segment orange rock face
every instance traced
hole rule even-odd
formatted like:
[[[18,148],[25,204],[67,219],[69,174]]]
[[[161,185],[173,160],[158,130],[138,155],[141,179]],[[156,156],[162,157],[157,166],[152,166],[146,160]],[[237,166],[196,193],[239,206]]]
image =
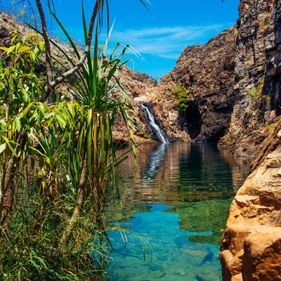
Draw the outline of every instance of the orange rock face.
[[[227,227],[222,238],[221,245],[221,253],[220,257],[222,265],[223,279],[225,281],[243,280],[244,281],[281,281],[281,172],[281,144],[275,150],[268,155],[262,163],[248,178],[237,194],[230,208],[230,215],[227,223]]]

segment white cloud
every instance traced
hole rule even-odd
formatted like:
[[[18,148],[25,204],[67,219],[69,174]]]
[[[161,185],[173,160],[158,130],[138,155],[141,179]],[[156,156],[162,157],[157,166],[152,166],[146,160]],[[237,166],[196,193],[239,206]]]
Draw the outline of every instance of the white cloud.
[[[154,27],[142,29],[131,29],[123,31],[113,30],[111,38],[111,42],[119,42],[123,44],[129,44],[132,48],[131,53],[135,51],[143,55],[147,55],[147,54],[163,58],[169,58],[176,59],[184,48],[189,45],[196,44],[201,44],[203,43],[212,36],[218,33],[230,25],[221,25],[196,26],[159,27]]]

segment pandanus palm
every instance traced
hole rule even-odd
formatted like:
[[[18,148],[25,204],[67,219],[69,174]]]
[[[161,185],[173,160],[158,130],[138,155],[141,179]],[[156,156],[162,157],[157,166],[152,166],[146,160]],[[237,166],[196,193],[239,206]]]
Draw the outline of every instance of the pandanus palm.
[[[44,231],[43,222],[48,220],[47,205],[58,200],[61,204],[55,213],[56,221],[59,230],[51,218],[49,225],[56,228],[55,233],[61,235],[60,247],[48,247],[60,256],[66,253],[71,247],[64,247],[69,240],[68,246],[78,243],[74,238],[71,243],[69,238],[75,236],[75,232],[80,227],[74,228],[79,217],[81,210],[85,213],[88,207],[92,205],[95,212],[95,218],[98,223],[108,188],[114,179],[115,168],[125,155],[117,158],[115,154],[112,135],[112,127],[117,116],[121,116],[128,129],[128,133],[131,137],[135,124],[128,112],[132,110],[130,102],[117,76],[118,69],[123,65],[122,58],[126,48],[118,53],[119,45],[114,49],[111,55],[106,56],[108,41],[107,39],[103,48],[99,48],[99,33],[102,13],[105,8],[108,16],[108,0],[97,0],[94,7],[93,14],[88,28],[83,10],[83,26],[85,38],[85,51],[80,51],[54,13],[50,12],[68,39],[73,52],[68,53],[61,45],[49,39],[43,17],[42,19],[43,35],[45,43],[39,42],[39,51],[35,57],[31,54],[36,63],[41,63],[42,54],[45,50],[47,69],[47,79],[29,67],[34,65],[29,58],[22,61],[30,64],[27,68],[27,73],[20,73],[24,68],[15,68],[11,71],[0,64],[0,159],[3,164],[0,203],[0,240],[3,233],[2,228],[4,223],[8,225],[7,214],[11,213],[18,179],[25,176],[22,169],[27,166],[26,160],[32,158],[36,164],[33,173],[39,176],[39,186],[37,190],[42,204],[31,208],[35,210],[31,217],[33,225],[32,233],[35,237]],[[56,94],[54,87],[72,74],[72,99],[62,98]],[[66,69],[61,76],[55,77],[52,71],[54,60]],[[61,60],[51,54],[51,44],[65,57]],[[90,48],[94,27],[95,31],[94,49]],[[51,104],[46,102],[51,93],[55,98]],[[67,205],[64,199],[69,195],[71,205]],[[46,254],[47,259],[52,263],[53,255]],[[86,262],[92,263],[92,259],[89,254]],[[28,52],[29,48],[17,49],[23,52]],[[60,267],[60,264],[55,262],[54,267]],[[136,147],[132,139],[131,148]],[[73,205],[72,194],[76,201]],[[90,229],[87,233],[93,231],[92,224]],[[32,271],[32,265],[26,272]],[[40,6],[40,0],[35,2]],[[10,51],[16,51],[13,47]]]
[[[110,56],[106,57],[108,39],[103,49],[99,50],[99,31],[103,16],[103,11],[106,10],[107,20],[109,15],[108,0],[96,0],[88,28],[86,22],[83,9],[83,25],[85,41],[85,50],[81,52],[53,12],[50,13],[55,19],[67,38],[73,51],[74,59],[58,44],[48,37],[46,17],[40,0],[36,0],[42,25],[42,34],[44,41],[44,46],[40,43],[40,51],[32,60],[41,60],[40,54],[45,50],[47,83],[41,81],[42,77],[38,77],[34,74],[27,76],[31,86],[27,89],[23,80],[11,85],[18,86],[22,92],[19,96],[24,102],[13,100],[13,103],[6,102],[9,107],[15,106],[17,110],[14,117],[4,124],[0,124],[0,135],[1,139],[0,154],[4,158],[7,152],[12,157],[3,168],[3,180],[0,207],[0,221],[3,226],[7,217],[7,213],[11,212],[16,189],[9,190],[15,185],[10,184],[15,175],[14,171],[19,168],[21,162],[17,162],[18,157],[23,155],[23,148],[30,152],[28,145],[32,146],[34,142],[30,133],[35,131],[42,139],[36,142],[38,146],[48,132],[48,127],[42,128],[42,120],[47,119],[42,115],[54,113],[56,118],[50,118],[52,125],[49,133],[60,135],[59,148],[68,160],[67,176],[71,176],[71,182],[77,190],[77,203],[73,211],[68,225],[61,240],[63,244],[67,241],[77,219],[82,205],[86,198],[93,197],[95,212],[100,213],[110,179],[114,178],[115,167],[120,161],[115,155],[112,137],[112,127],[117,115],[120,115],[127,126],[129,135],[132,136],[131,130],[135,125],[127,111],[132,107],[115,73],[124,64],[121,60],[126,48],[117,55],[118,44]],[[59,103],[49,106],[41,101],[47,101],[51,93],[55,94],[54,88],[72,74],[76,76],[72,91],[75,101],[61,102],[59,97],[54,96]],[[60,51],[68,65],[60,76],[54,78],[53,69],[53,61],[56,60],[60,63],[51,53],[51,44]],[[91,48],[93,29],[96,29],[95,36],[94,49]],[[50,176],[53,172],[54,167],[46,162]],[[10,85],[3,85],[1,92],[9,91]],[[4,134],[15,132],[15,136],[6,139]],[[37,157],[44,150],[42,145],[41,151],[37,149]],[[133,139],[130,146],[134,148]],[[34,93],[33,84],[37,87]],[[21,51],[28,52],[29,48]],[[140,1],[146,4],[145,0]],[[6,127],[11,124],[11,128]],[[10,202],[7,206],[5,202]],[[1,99],[6,96],[2,95]]]
[[[91,47],[92,43],[93,33],[95,26],[101,25],[103,21],[103,15],[105,9],[106,18],[109,27],[109,0],[95,0],[95,4],[93,8],[87,33],[87,37],[85,37],[85,50],[76,63],[72,65],[72,68],[66,70],[63,74],[58,77],[53,77],[52,57],[51,46],[51,41],[48,35],[48,31],[46,18],[44,10],[42,5],[41,0],[35,0],[36,4],[39,14],[41,22],[42,32],[46,48],[45,47],[46,63],[46,75],[48,84],[46,88],[47,93],[46,98],[48,98],[54,88],[68,77],[74,74],[83,64],[91,51]],[[53,15],[52,9],[55,5],[53,0],[47,0],[48,7]],[[149,0],[139,0],[145,7],[150,3]]]
[[[71,92],[74,102],[69,102],[65,109],[67,112],[66,116],[73,118],[67,121],[68,124],[74,124],[71,128],[68,127],[66,146],[69,153],[69,173],[72,177],[72,181],[77,189],[77,204],[73,211],[68,225],[61,240],[62,245],[66,242],[79,216],[80,209],[86,198],[92,197],[93,201],[93,206],[98,216],[101,212],[106,193],[110,180],[114,179],[115,167],[123,157],[116,158],[112,136],[113,126],[117,116],[121,116],[128,130],[128,134],[131,141],[131,148],[134,149],[135,145],[132,136],[132,131],[136,125],[128,113],[132,106],[117,76],[117,72],[127,61],[121,61],[127,47],[119,51],[119,44],[116,45],[111,55],[106,55],[111,30],[109,31],[108,38],[105,42],[103,48],[99,48],[99,24],[97,21],[96,26],[94,48],[87,53],[86,59],[81,66],[76,72]],[[64,54],[64,58],[74,67],[73,56],[76,56],[76,61],[80,61],[83,55],[62,24],[53,12],[53,17],[61,28],[72,48],[72,57],[60,45],[53,41],[52,42],[57,49]],[[83,28],[84,32],[85,44],[87,44],[89,35],[83,8],[82,7]],[[53,58],[63,67],[66,65],[56,58]]]

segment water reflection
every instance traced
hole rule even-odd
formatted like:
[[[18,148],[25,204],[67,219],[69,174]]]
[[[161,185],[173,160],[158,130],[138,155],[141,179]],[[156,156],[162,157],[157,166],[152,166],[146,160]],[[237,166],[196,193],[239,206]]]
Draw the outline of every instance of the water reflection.
[[[160,144],[160,145],[155,147],[152,152],[150,156],[149,155],[148,163],[144,171],[143,172],[142,178],[145,180],[152,180],[154,179],[156,174],[164,159],[165,154],[167,146],[166,144]]]
[[[111,258],[105,278],[107,280],[207,280],[220,280],[220,268],[218,260],[219,247],[218,242],[227,217],[229,205],[234,191],[243,182],[245,175],[233,161],[228,161],[228,157],[220,153],[215,147],[208,145],[175,144],[167,145],[162,144],[158,146],[150,145],[143,145],[137,153],[136,162],[132,158],[127,159],[120,167],[121,183],[120,202],[111,201],[106,211],[108,223],[116,229],[108,232],[115,249],[111,254]]]

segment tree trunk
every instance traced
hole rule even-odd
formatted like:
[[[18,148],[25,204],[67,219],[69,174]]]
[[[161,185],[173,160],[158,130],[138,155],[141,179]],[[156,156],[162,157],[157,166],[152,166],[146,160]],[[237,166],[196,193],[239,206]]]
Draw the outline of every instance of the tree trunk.
[[[80,210],[84,201],[85,197],[85,192],[84,190],[87,177],[86,172],[87,174],[87,160],[85,159],[83,163],[83,165],[80,177],[78,191],[76,205],[73,210],[72,215],[66,228],[63,233],[62,237],[60,241],[60,247],[62,248],[67,242],[76,223],[79,218],[80,214]]]
[[[2,193],[0,203],[0,226],[5,229],[7,219],[10,215],[12,212],[12,208],[14,199],[15,187],[13,183],[14,170],[13,167],[14,161],[14,157],[12,157],[4,168],[5,169],[4,171],[2,183]],[[0,235],[1,237],[1,232]]]

